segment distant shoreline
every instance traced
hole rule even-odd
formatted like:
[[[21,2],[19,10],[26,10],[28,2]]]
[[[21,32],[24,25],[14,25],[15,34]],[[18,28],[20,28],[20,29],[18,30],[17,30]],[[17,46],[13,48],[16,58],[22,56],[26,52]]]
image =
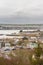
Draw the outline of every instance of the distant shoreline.
[[[0,30],[23,30],[36,29],[43,29],[43,24],[0,24]]]

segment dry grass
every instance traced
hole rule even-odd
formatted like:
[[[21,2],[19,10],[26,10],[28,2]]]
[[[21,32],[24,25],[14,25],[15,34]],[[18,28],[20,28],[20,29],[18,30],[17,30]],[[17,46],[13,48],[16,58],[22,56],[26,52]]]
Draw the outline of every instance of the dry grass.
[[[15,57],[10,55],[12,59],[11,60],[5,59],[1,57],[0,60],[0,65],[30,65],[29,62],[29,57],[32,53],[32,51],[28,49],[19,49],[12,51],[17,55]]]

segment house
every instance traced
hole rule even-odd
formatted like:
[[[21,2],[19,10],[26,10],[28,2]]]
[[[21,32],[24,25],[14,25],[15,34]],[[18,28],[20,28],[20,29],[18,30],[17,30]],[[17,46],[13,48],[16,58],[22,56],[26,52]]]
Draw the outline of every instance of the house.
[[[31,49],[39,47],[38,46],[38,44],[36,43],[31,43],[33,42],[27,44],[27,48],[31,48]]]
[[[4,47],[5,46],[4,42],[0,41],[0,48]]]
[[[1,41],[0,43],[0,49],[1,47]]]
[[[11,50],[10,43],[7,42],[3,44],[6,45],[1,48],[1,53],[3,51],[4,52],[5,51],[6,52]]]
[[[30,37],[29,41],[34,42],[34,41],[37,42],[37,37]]]
[[[10,43],[7,43],[6,41],[5,46],[6,47],[10,47]]]
[[[16,39],[14,43],[15,45],[18,44],[19,39]]]

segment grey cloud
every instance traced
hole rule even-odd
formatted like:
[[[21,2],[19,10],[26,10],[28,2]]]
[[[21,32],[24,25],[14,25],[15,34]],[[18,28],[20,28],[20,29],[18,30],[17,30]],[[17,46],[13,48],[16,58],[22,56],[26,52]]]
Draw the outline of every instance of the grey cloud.
[[[22,23],[20,24],[24,23],[28,23],[26,24],[31,23],[43,23],[43,0],[0,0],[0,23]]]
[[[37,17],[39,18],[35,17],[31,18],[33,17],[20,17],[16,16],[18,17],[8,18],[1,18],[0,21],[1,23],[8,24],[35,24],[40,23],[38,24],[43,24],[43,17]]]

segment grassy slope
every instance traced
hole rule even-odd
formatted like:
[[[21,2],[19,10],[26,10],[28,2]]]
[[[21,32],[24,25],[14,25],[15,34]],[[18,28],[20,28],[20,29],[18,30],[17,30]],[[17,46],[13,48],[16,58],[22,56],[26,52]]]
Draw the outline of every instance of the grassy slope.
[[[30,65],[29,62],[29,58],[30,54],[32,54],[30,50],[26,49],[18,49],[13,52],[17,55],[16,57],[12,57],[12,60],[8,60],[3,58],[0,58],[0,65]]]

